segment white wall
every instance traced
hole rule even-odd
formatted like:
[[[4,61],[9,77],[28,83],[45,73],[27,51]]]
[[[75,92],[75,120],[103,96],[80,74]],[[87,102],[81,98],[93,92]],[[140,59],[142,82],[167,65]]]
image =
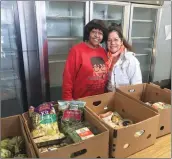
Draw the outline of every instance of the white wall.
[[[171,75],[172,59],[171,50],[171,40],[164,40],[166,39],[165,30],[165,25],[171,25],[171,1],[164,1],[164,4],[162,10],[162,15],[160,23],[160,27],[157,39],[156,54],[156,62],[155,66],[154,75],[153,81],[160,81],[166,79],[170,79]]]

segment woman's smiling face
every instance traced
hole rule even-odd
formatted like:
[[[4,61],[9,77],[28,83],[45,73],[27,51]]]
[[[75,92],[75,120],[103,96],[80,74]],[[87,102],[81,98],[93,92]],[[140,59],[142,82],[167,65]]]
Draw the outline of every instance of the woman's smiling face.
[[[103,32],[101,30],[97,29],[92,29],[89,36],[89,44],[93,46],[91,47],[98,47],[103,39]]]
[[[110,33],[109,32],[107,43],[107,47],[109,51],[113,54],[117,52],[119,50],[123,44],[123,42],[120,38],[117,32],[113,31]]]

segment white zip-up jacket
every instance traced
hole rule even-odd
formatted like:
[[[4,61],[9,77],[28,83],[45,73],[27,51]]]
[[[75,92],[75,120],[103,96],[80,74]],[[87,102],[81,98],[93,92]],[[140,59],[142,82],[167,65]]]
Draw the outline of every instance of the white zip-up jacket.
[[[119,59],[114,66],[112,72],[109,72],[108,84],[107,87],[108,91],[115,91],[115,88],[117,88],[121,86],[129,85],[140,84],[142,83],[142,75],[141,73],[140,64],[136,57],[133,55],[136,55],[132,52],[128,52],[128,51],[121,54]]]

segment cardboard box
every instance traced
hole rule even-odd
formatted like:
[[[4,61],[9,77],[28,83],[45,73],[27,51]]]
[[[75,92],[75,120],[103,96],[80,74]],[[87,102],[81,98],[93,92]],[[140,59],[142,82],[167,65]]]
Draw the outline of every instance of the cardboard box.
[[[36,155],[34,151],[33,147],[28,138],[25,131],[24,126],[22,122],[22,120],[21,115],[14,115],[16,116],[4,117],[6,118],[1,118],[1,140],[2,140],[9,137],[19,136],[23,136],[25,141],[25,146],[26,152],[29,158],[36,158]]]
[[[159,114],[145,107],[140,103],[134,100],[119,93],[107,93],[99,95],[93,96],[92,96],[79,99],[87,102],[86,107],[87,109],[109,129],[110,133],[110,157],[123,158],[127,157],[151,145],[155,143],[157,132],[157,128],[159,121]],[[104,113],[108,112],[109,111],[117,111],[123,118],[127,118],[133,120],[134,124],[118,129],[112,128],[101,119],[100,119],[98,115]],[[140,131],[143,130],[144,132],[141,136],[137,137],[133,136],[137,133],[136,132]]]
[[[149,102],[150,101],[155,103],[156,102],[164,102],[170,104],[171,104],[171,92],[170,90],[165,88],[163,89],[161,89],[158,85],[145,83],[143,84],[133,85],[127,86],[123,86],[117,89],[117,92],[121,93],[130,97],[138,101],[139,101],[147,107],[159,113],[160,115],[160,122],[159,124],[157,137],[160,137],[164,135],[169,134],[171,131],[171,112],[171,108],[165,109],[159,111],[145,104],[145,102]]]
[[[62,147],[57,150],[47,152],[43,153],[39,153],[38,149],[31,136],[31,131],[32,127],[31,125],[31,121],[28,115],[28,112],[22,114],[25,125],[26,130],[28,135],[32,141],[32,143],[36,152],[37,156],[41,158],[70,158],[72,154],[77,154],[77,152],[81,151],[84,153],[81,155],[75,155],[76,157],[74,158],[108,158],[109,148],[109,132],[107,128],[100,122],[90,113],[86,110],[84,112],[85,120],[89,122],[91,124],[96,126],[101,133],[90,138],[77,143],[72,144],[64,147]]]

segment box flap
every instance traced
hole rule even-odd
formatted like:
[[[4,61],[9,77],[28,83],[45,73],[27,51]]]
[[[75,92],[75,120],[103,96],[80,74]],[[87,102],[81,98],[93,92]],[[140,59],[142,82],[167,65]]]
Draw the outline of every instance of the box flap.
[[[170,91],[167,89],[162,89],[159,87],[157,87],[151,84],[147,84],[146,87],[144,94],[144,100],[142,101],[147,102],[149,101],[154,102],[164,102],[170,104],[171,104],[171,91]]]
[[[142,83],[144,84],[131,85],[125,86],[120,86],[120,87],[116,89],[116,91],[122,93],[120,92],[124,92],[129,95],[130,95],[135,98],[139,100],[141,100],[145,97],[142,96],[144,96],[145,86],[146,88],[146,83]]]
[[[123,93],[128,95],[136,99],[140,100],[144,102],[150,102],[148,101],[155,102],[164,102],[170,104],[171,104],[171,91],[168,89],[162,89],[157,85],[150,83],[152,84],[143,83],[145,84],[132,85],[128,86],[124,86],[117,88],[117,92]]]
[[[143,105],[143,104],[134,100],[132,100],[132,99],[117,92],[115,95],[116,95],[114,99],[114,102],[116,106],[116,111],[121,114],[124,118],[128,118],[136,122],[138,122],[148,119],[157,115],[157,113],[152,110],[151,110]]]
[[[90,96],[78,99],[86,102],[86,108],[87,108],[93,112],[97,114],[99,114],[109,111],[111,109],[110,106],[111,105],[113,105],[110,103],[114,101],[112,100],[114,96],[115,93],[112,92],[101,94],[100,95]],[[106,106],[108,105],[109,107]]]
[[[1,118],[1,139],[3,139],[7,137],[20,136],[22,135],[21,131],[18,130],[21,130],[20,124],[20,120],[19,116],[21,115],[14,115],[16,116],[4,117],[6,118]],[[11,131],[6,131],[9,130]]]
[[[19,116],[20,120],[21,129],[23,136],[25,140],[25,145],[27,154],[29,158],[35,158],[36,156],[36,155],[33,148],[32,144],[29,139],[29,137],[28,137],[24,128],[23,121],[22,120],[22,116]]]

